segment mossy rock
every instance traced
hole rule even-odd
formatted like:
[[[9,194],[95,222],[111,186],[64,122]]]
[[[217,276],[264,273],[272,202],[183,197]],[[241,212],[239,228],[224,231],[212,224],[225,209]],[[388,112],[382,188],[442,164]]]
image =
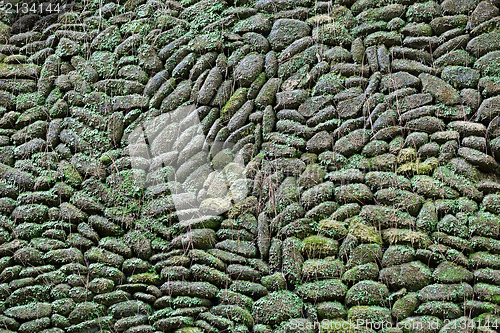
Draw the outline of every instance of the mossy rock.
[[[335,198],[338,202],[345,203],[370,203],[373,199],[373,194],[367,185],[363,184],[347,184],[349,185],[344,185],[339,188],[335,190]]]
[[[215,243],[215,232],[211,229],[197,229],[177,237],[172,240],[172,244],[176,247],[181,248],[185,248],[190,247],[203,249],[212,247]]]
[[[357,283],[352,287],[347,292],[345,301],[347,306],[360,305],[384,305],[389,295],[389,291],[387,287],[382,283],[373,281],[366,280]]]
[[[425,315],[434,316],[440,318],[448,318],[452,319],[457,318],[461,315],[462,310],[457,304],[450,302],[430,301],[432,302],[427,302],[420,305],[415,312],[415,314],[420,315]]]
[[[249,311],[239,306],[235,305],[220,305],[213,307],[210,311],[215,315],[228,318],[229,316],[235,323],[240,323],[248,327],[252,327],[254,323],[254,319]]]
[[[320,77],[317,82],[313,90],[313,96],[318,96],[326,94],[330,94],[333,95],[339,93],[343,89],[344,85],[344,79],[340,75],[332,73],[328,73]]]
[[[271,293],[255,302],[252,308],[252,313],[256,321],[263,324],[276,325],[291,318],[301,317],[303,309],[303,302],[298,296],[291,292],[286,290],[284,291],[278,291]]]
[[[322,236],[309,236],[302,241],[302,251],[304,255],[310,258],[321,258],[325,257],[334,256],[338,253],[338,242],[332,239]]]
[[[392,206],[397,209],[401,209],[407,211],[409,214],[414,216],[417,215],[420,210],[424,200],[422,196],[404,190],[382,189],[375,193],[375,199],[379,202],[386,205]]]
[[[304,171],[299,178],[299,186],[303,187],[303,188],[307,189],[313,186],[317,185],[323,181],[325,174],[326,174],[324,170],[319,164],[314,163],[309,165],[308,165]]]
[[[192,265],[190,269],[193,276],[197,276],[199,279],[213,284],[222,288],[223,287],[228,285],[231,283],[231,279],[224,273],[219,271],[216,269],[211,268],[207,266],[195,264],[196,265]]]
[[[353,249],[350,253],[349,258],[347,265],[348,268],[359,265],[363,265],[372,262],[378,262],[382,257],[382,249],[380,245],[376,244],[360,244]]]
[[[103,305],[92,302],[84,302],[76,305],[72,312],[69,314],[68,318],[71,324],[78,324],[84,321],[91,320],[101,316],[105,313],[105,308]]]
[[[378,279],[379,269],[376,263],[366,263],[368,264],[358,265],[346,271],[342,276],[342,281],[350,284],[359,282],[365,280],[374,280]]]
[[[390,267],[382,269],[380,273],[380,279],[392,289],[406,288],[410,290],[419,290],[432,282],[432,275],[430,269],[425,265],[418,261],[413,262]]]
[[[458,284],[429,284],[422,288],[419,292],[419,300],[424,301],[449,301],[456,302],[459,300],[470,299],[473,294],[473,289],[469,284],[465,283]]]
[[[331,182],[324,182],[309,189],[303,192],[301,196],[301,203],[306,207],[313,207],[328,199],[332,197],[334,189],[334,184]]]
[[[271,291],[278,291],[286,289],[287,283],[285,278],[282,273],[278,272],[274,273],[274,274],[262,277],[261,282],[264,287]]]
[[[269,35],[269,41],[274,51],[280,51],[284,49],[294,41],[310,34],[311,30],[309,26],[304,22],[292,19],[278,19],[274,24]]]
[[[229,290],[236,292],[241,293],[254,299],[260,298],[268,294],[268,290],[260,284],[255,282],[245,281],[241,280],[237,280],[232,282],[230,286]]]
[[[352,306],[348,311],[348,319],[352,321],[357,323],[361,322],[365,325],[382,325],[384,326],[390,324],[392,321],[390,310],[386,308],[377,306]]]
[[[333,320],[325,320],[321,322],[320,328],[320,332],[323,333],[355,333],[357,328],[355,324],[353,322],[340,319],[335,319]]]
[[[239,88],[239,89],[235,91],[229,100],[221,110],[220,114],[222,119],[229,120],[235,114],[237,110],[241,108],[246,101],[248,90],[247,88]]]
[[[344,237],[348,234],[348,231],[345,223],[336,220],[330,219],[324,219],[319,221],[317,229],[320,234],[323,235],[330,237],[334,239],[340,239]]]
[[[360,219],[353,218],[348,220],[350,223],[348,234],[354,237],[360,242],[365,243],[371,243],[382,244],[382,239],[380,234],[374,226],[367,225],[364,221]]]
[[[310,259],[305,261],[302,268],[302,281],[312,281],[318,279],[326,279],[337,278],[341,277],[344,271],[344,264],[339,260],[333,257],[329,257],[324,259]]]
[[[216,297],[218,290],[218,288],[211,284],[206,282],[190,282],[174,281],[164,283],[161,287],[161,290],[164,291],[173,296],[185,296],[205,298],[210,299]]]
[[[50,303],[30,303],[30,304],[19,306],[9,308],[5,311],[5,315],[16,319],[23,320],[32,320],[38,318],[45,317],[49,317],[52,312],[52,308]]]
[[[417,308],[420,303],[418,299],[418,294],[414,292],[411,292],[397,300],[392,307],[392,316],[398,320],[402,320],[411,316]]]
[[[328,279],[323,281],[312,282],[301,285],[297,287],[296,292],[301,298],[307,301],[313,301],[318,302],[325,301],[338,300],[342,299],[346,295],[347,290],[346,286],[339,280]]]
[[[434,332],[438,332],[441,328],[443,326],[443,322],[439,318],[431,316],[423,316],[419,317],[410,317],[405,319],[398,323],[397,327],[401,328],[405,332],[416,332],[421,333]]]
[[[404,245],[393,245],[388,247],[383,256],[382,261],[382,267],[388,267],[398,265],[410,262],[414,260],[416,252],[414,248]]]

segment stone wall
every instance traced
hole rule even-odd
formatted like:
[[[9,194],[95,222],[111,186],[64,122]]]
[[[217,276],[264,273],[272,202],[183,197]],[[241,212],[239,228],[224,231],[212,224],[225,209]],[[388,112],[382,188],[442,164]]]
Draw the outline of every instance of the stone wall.
[[[117,0],[44,5],[28,15],[0,14],[0,198],[0,332],[43,333],[112,332],[139,333],[168,332],[496,332],[500,321],[500,179],[500,20],[498,0],[356,0],[317,1],[307,0],[187,0],[175,1]]]

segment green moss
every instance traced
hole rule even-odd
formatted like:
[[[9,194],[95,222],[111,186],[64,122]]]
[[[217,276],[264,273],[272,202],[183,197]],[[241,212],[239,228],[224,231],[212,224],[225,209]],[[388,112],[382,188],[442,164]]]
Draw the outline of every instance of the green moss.
[[[229,120],[236,112],[246,101],[246,97],[248,92],[248,88],[238,88],[234,93],[225,105],[221,110],[221,119],[225,121]]]
[[[129,283],[142,283],[150,285],[155,285],[159,283],[160,281],[160,277],[158,274],[154,273],[140,273],[142,274],[137,274],[133,275],[128,278]]]
[[[302,251],[307,257],[312,258],[318,258],[336,255],[338,252],[338,242],[332,239],[322,236],[309,236],[303,240],[302,247]]]
[[[274,292],[260,299],[253,304],[252,311],[253,315],[258,323],[276,325],[288,319],[293,318],[300,317],[303,310],[303,302],[300,297],[287,290]]]
[[[366,224],[361,220],[351,222],[350,224],[348,233],[353,236],[361,242],[364,243],[376,243],[382,245],[382,239],[380,234],[374,226],[370,226]]]
[[[312,229],[317,230],[320,234],[330,237],[334,239],[339,239],[345,237],[349,231],[346,228],[345,223],[336,220],[328,219],[324,219],[318,222],[317,227]]]
[[[274,273],[274,274],[262,277],[261,281],[262,285],[266,287],[268,290],[273,291],[277,291],[281,290],[286,289],[287,285],[286,280],[282,273],[280,272],[279,272]]]

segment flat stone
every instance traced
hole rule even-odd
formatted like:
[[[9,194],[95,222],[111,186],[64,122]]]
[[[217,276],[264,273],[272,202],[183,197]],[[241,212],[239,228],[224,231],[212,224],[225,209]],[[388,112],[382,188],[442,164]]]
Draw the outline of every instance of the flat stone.
[[[500,32],[493,31],[495,32],[486,33],[472,39],[467,43],[466,50],[473,55],[477,57],[483,56],[489,52],[497,50],[500,48]]]
[[[419,87],[420,83],[420,79],[415,76],[405,72],[396,72],[398,73],[388,74],[383,76],[381,82],[381,88],[382,92],[395,91],[402,88],[409,87],[415,88]]]
[[[498,165],[495,159],[491,156],[479,151],[478,150],[464,147],[458,149],[458,155],[466,159],[470,163],[477,166],[481,169],[485,171],[491,171],[495,169]]]
[[[307,36],[310,35],[311,31],[310,27],[305,23],[301,21],[292,19],[278,19],[274,24],[268,38],[270,44],[274,51],[281,51],[291,44],[294,41]]]
[[[449,66],[444,69],[441,74],[442,79],[455,87],[460,89],[465,88],[472,88],[476,87],[480,79],[480,75],[479,71],[469,68],[461,66]]]
[[[410,290],[418,290],[426,286],[432,282],[432,275],[430,269],[419,261],[414,261],[416,262],[407,263],[382,269],[380,272],[380,280],[389,286],[389,288],[394,289],[406,288]]]
[[[489,20],[499,15],[499,10],[492,2],[488,1],[481,1],[474,10],[470,16],[467,25],[468,28],[473,29],[480,24]]]
[[[418,76],[422,80],[423,91],[433,95],[437,102],[440,102],[447,105],[460,104],[460,98],[459,94],[452,86],[438,77],[423,73]]]
[[[234,77],[238,83],[242,86],[246,87],[250,87],[253,82],[262,71],[264,64],[264,60],[261,55],[257,54],[250,54],[241,60],[239,64],[235,67],[234,72]]]

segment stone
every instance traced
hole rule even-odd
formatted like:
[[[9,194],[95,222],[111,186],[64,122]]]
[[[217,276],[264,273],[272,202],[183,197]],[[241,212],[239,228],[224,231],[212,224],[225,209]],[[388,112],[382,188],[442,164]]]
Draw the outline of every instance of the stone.
[[[407,10],[406,15],[410,21],[417,22],[429,22],[435,17],[440,16],[440,10],[441,12],[440,6],[435,1],[430,1],[426,3],[416,3],[410,6]]]
[[[474,9],[477,3],[477,1],[471,0],[461,0],[457,1],[445,0],[441,5],[441,9],[443,13],[443,14],[447,15],[466,14],[467,14]]]
[[[480,57],[492,51],[495,51],[499,49],[500,36],[499,32],[493,31],[495,32],[486,33],[472,39],[467,43],[466,50],[472,54],[473,56]]]
[[[255,32],[260,33],[265,33],[270,31],[272,27],[272,21],[268,17],[264,15],[259,13],[243,20],[238,22],[235,26],[233,30],[237,33]]]
[[[415,88],[419,87],[420,83],[420,79],[415,76],[405,72],[396,72],[398,73],[388,74],[383,76],[381,82],[381,90],[385,92],[390,92],[395,91],[402,88],[409,87]]]
[[[349,157],[358,152],[368,143],[370,131],[363,129],[352,131],[352,132],[336,141],[334,145],[334,150],[339,153],[345,156]]]
[[[439,283],[451,283],[449,284],[464,282],[470,282],[474,277],[472,273],[465,268],[452,262],[446,261],[441,263],[440,263],[438,267],[434,270],[433,275],[434,280]]]
[[[467,160],[470,164],[476,165],[481,169],[487,171],[493,170],[497,167],[497,163],[493,157],[486,154],[475,149],[464,147],[458,149],[458,155],[462,157]]]
[[[296,292],[303,300],[316,302],[338,300],[344,297],[347,291],[347,287],[343,283],[337,280],[328,279],[330,280],[324,280],[308,283],[303,284],[299,286],[296,290]]]
[[[458,92],[450,85],[439,78],[425,73],[418,75],[422,82],[423,91],[433,95],[436,101],[443,103],[447,105],[451,105],[460,103],[460,98]]]
[[[343,24],[335,22],[322,25],[314,28],[312,32],[312,37],[316,42],[328,45],[334,46],[339,44],[341,45],[347,45],[351,43],[353,39],[349,32]]]
[[[116,25],[112,25],[105,29],[101,32],[92,40],[91,47],[96,50],[101,51],[114,51],[116,46],[121,43],[121,37],[119,29]]]
[[[405,288],[411,290],[418,290],[426,286],[432,282],[432,275],[430,269],[425,265],[419,261],[414,261],[416,262],[407,263],[382,269],[380,272],[380,280],[386,284],[392,289],[396,289]]]
[[[500,51],[493,51],[484,55],[478,59],[474,64],[474,68],[481,71],[482,76],[489,75],[494,76],[500,73],[500,61],[498,60],[500,55]]]
[[[483,100],[480,105],[476,115],[476,119],[480,121],[486,120],[490,120],[499,115],[500,115],[500,96],[496,96]]]
[[[344,79],[337,74],[333,73],[323,74],[318,80],[313,90],[313,96],[328,94],[334,95],[342,91],[344,83]]]
[[[414,292],[411,292],[399,299],[395,302],[392,308],[392,316],[398,320],[404,319],[410,316],[417,308],[419,304],[418,294]]]
[[[391,316],[390,311],[388,308],[376,306],[352,306],[348,311],[348,319],[354,322],[363,322],[366,326],[374,325],[372,326],[379,325],[385,326],[391,324]]]
[[[18,306],[9,308],[5,311],[5,315],[12,317],[19,320],[31,320],[44,317],[50,317],[52,310],[52,306],[48,303],[30,303],[32,304]]]
[[[359,113],[361,110],[364,102],[366,98],[364,94],[361,94],[360,96],[350,99],[339,102],[337,106],[337,112],[339,116],[341,119],[345,119],[354,118],[359,115]]]
[[[499,9],[492,2],[488,1],[481,1],[470,15],[467,25],[468,28],[473,29],[482,23],[487,21],[499,15]]]
[[[276,96],[277,103],[276,108],[279,109],[288,108],[292,109],[297,108],[306,100],[308,96],[308,92],[304,90],[293,90],[287,91],[277,93]]]
[[[207,282],[191,282],[175,281],[171,281],[163,284],[160,289],[167,294],[173,296],[184,296],[205,298],[210,299],[215,297],[218,291],[217,287]]]
[[[62,57],[67,57],[75,55],[79,52],[80,48],[78,44],[74,41],[68,38],[63,37],[59,42],[56,52],[56,54]]]
[[[383,305],[386,301],[386,299],[389,295],[389,291],[387,287],[382,283],[373,281],[365,280],[358,283],[351,287],[346,294],[345,302],[347,306],[360,305]]]
[[[442,79],[452,85],[456,88],[460,89],[465,88],[472,88],[476,87],[479,81],[480,77],[480,73],[476,70],[469,68],[461,66],[449,66],[444,69],[441,74]]]
[[[241,60],[234,70],[234,77],[239,84],[244,87],[249,87],[252,83],[262,71],[264,64],[264,60],[261,55],[257,54],[250,54]]]
[[[456,302],[465,300],[471,298],[473,294],[473,289],[469,284],[465,283],[459,284],[437,284],[427,285],[420,290],[418,295],[419,299],[423,302],[436,301],[447,301]]]
[[[257,322],[270,325],[276,325],[291,318],[301,317],[300,316],[303,310],[303,302],[297,295],[289,291],[285,290],[271,293],[255,302],[252,307],[252,314]]]
[[[306,257],[311,258],[321,258],[335,256],[338,252],[338,242],[334,240],[327,237],[321,236],[309,236],[302,241],[302,252]]]
[[[307,36],[310,35],[311,31],[310,27],[305,23],[301,21],[292,19],[279,19],[274,23],[268,38],[272,48],[276,51],[281,51],[291,44],[294,41]]]
[[[349,185],[344,185],[340,187],[335,190],[335,198],[337,202],[344,203],[370,203],[373,198],[373,194],[371,190],[364,184],[347,184]]]

